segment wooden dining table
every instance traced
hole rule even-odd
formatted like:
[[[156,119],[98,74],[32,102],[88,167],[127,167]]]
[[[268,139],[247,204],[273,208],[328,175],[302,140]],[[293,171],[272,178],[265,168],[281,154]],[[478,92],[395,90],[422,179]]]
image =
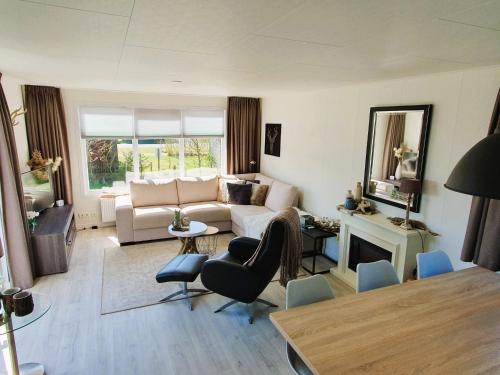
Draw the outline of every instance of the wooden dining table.
[[[479,266],[422,280],[410,281],[402,284],[272,313],[269,318],[314,374],[500,374],[500,275]]]

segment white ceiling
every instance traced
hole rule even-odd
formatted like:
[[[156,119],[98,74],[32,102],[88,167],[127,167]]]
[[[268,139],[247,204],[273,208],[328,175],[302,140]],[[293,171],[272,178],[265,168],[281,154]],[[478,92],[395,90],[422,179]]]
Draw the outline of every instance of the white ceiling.
[[[500,0],[193,0],[0,0],[0,70],[33,83],[55,85],[68,88],[88,88],[139,91],[224,95],[262,95],[269,91],[322,89],[357,82],[500,64]]]

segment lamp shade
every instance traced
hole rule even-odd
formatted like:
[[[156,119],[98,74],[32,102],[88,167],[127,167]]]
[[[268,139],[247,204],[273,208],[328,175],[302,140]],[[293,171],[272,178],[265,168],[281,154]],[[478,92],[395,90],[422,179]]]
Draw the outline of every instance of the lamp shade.
[[[495,133],[486,137],[475,145],[462,157],[453,170],[444,186],[451,190],[466,194],[494,199],[500,199],[500,133]]]
[[[420,180],[414,179],[402,179],[401,182],[399,189],[400,192],[410,194],[416,194],[421,192],[421,184]]]

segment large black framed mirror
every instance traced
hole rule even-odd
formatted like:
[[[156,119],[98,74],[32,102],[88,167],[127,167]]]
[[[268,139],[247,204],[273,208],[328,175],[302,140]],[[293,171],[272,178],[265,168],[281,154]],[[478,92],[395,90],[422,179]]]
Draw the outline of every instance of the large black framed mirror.
[[[402,179],[412,178],[423,181],[426,152],[431,122],[432,104],[421,105],[374,107],[370,109],[369,127],[366,154],[364,182],[364,190],[363,195],[367,198],[390,205],[406,209],[407,195],[399,191]],[[421,194],[414,194],[410,204],[410,210],[417,213],[420,209]]]

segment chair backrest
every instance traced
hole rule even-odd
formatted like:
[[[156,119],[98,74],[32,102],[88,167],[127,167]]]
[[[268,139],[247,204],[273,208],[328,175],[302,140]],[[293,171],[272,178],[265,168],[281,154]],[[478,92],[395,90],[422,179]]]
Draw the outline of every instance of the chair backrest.
[[[437,275],[454,271],[452,264],[448,256],[445,252],[440,250],[417,254],[417,279],[421,279]]]
[[[334,293],[325,277],[321,275],[315,275],[310,277],[292,280],[287,283],[286,290],[286,309],[322,301],[335,298]]]
[[[271,224],[269,235],[259,256],[251,267],[252,271],[259,275],[261,289],[265,288],[275,275],[280,265],[281,255],[284,238],[284,223],[276,221]]]
[[[359,263],[357,266],[357,291],[358,293],[392,285],[399,284],[400,282],[392,264],[386,260],[381,260],[376,262],[366,263]]]

